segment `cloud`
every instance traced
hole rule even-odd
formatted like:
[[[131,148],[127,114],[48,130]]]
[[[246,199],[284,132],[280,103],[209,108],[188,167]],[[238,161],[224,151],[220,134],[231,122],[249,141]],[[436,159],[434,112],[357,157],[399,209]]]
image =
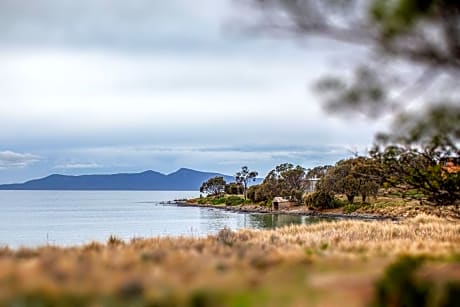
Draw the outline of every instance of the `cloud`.
[[[156,143],[164,146],[177,145],[208,145],[265,143],[294,144],[301,142],[328,144],[332,143],[365,142],[371,138],[374,128],[370,125],[363,128],[357,124],[338,125],[326,119],[315,102],[316,98],[306,91],[306,84],[321,75],[328,53],[300,50],[291,45],[267,40],[245,39],[223,35],[219,31],[228,13],[230,0],[201,0],[199,7],[194,2],[179,0],[163,2],[142,0],[124,1],[87,0],[77,1],[39,0],[31,2],[24,0],[0,1],[0,41],[9,46],[0,50],[0,101],[0,121],[9,127],[8,131],[0,131],[0,141],[5,147],[36,152],[48,148],[121,144],[126,145]],[[119,46],[129,46],[129,50],[120,51]],[[204,35],[207,43],[201,44]]]
[[[96,163],[67,163],[65,164],[60,164],[55,166],[54,168],[57,169],[96,169],[101,168],[104,166]]]
[[[192,2],[180,0],[160,1],[138,0],[133,1],[115,0],[110,1],[100,0],[63,1],[59,0],[37,0],[32,2],[24,0],[16,1],[0,1],[0,40],[4,44],[18,45],[77,46],[115,49],[133,49],[142,50],[167,49],[185,49],[189,51],[202,45],[208,45],[219,32],[217,21],[228,11],[227,6],[230,1],[201,0],[199,6]]]
[[[0,168],[5,169],[3,168],[21,167],[25,167],[38,161],[41,160],[41,157],[27,153],[19,153],[11,151],[0,151]]]
[[[286,162],[302,165],[307,168],[325,164],[332,164],[336,161],[351,155],[344,146],[300,146],[264,145],[258,146],[254,144],[250,146],[166,146],[124,146],[77,148],[68,151],[64,154],[68,156],[87,158],[96,161],[104,161],[104,171],[139,171],[150,169],[167,173],[182,167],[187,167],[200,170],[215,171],[232,174],[243,165],[247,165],[258,170],[263,175],[276,165]]]
[[[205,171],[211,171],[231,175],[245,165],[258,172],[262,178],[277,165],[287,162],[309,168],[320,165],[333,164],[338,160],[351,156],[345,146],[297,145],[268,144],[239,146],[231,144],[221,146],[213,145],[168,146],[159,144],[155,145],[121,145],[60,148],[51,145],[44,150],[32,151],[47,159],[26,168],[12,168],[0,172],[0,182],[5,183],[20,182],[49,175],[56,172],[71,175],[77,175],[101,173],[107,174],[139,172],[151,169],[164,173],[170,173],[182,167]]]
[[[115,55],[43,52],[33,55],[20,53],[3,57],[0,51],[0,97],[5,103],[0,105],[0,120],[9,127],[8,131],[0,131],[0,141],[5,147],[14,148],[26,144],[21,150],[37,152],[30,145],[37,144],[46,148],[51,141],[54,146],[81,146],[121,144],[157,143],[168,147],[171,143],[189,145],[238,144],[242,141],[248,144],[265,142],[286,144],[307,143],[347,143],[348,138],[360,142],[371,139],[375,126],[353,122],[344,124],[336,123],[320,112],[314,98],[305,91],[304,68],[295,61],[288,59],[274,63],[261,57],[253,60],[235,57],[230,61],[226,58],[213,57],[209,58],[145,57],[141,59]]]
[[[11,181],[43,176],[57,169],[68,174],[92,173],[96,170],[105,173],[140,171],[150,169],[167,172],[183,167],[223,172],[231,174],[246,164],[262,174],[281,162],[290,162],[308,167],[328,163],[348,155],[344,147],[370,143],[374,131],[382,130],[377,122],[335,121],[322,112],[313,94],[307,91],[307,85],[328,71],[330,54],[344,50],[330,47],[328,51],[315,43],[305,49],[299,49],[290,43],[229,34],[225,29],[227,14],[243,14],[233,8],[234,0],[201,0],[199,4],[185,0],[158,1],[140,0],[90,0],[72,1],[50,0],[0,1],[0,121],[9,128],[0,132],[0,144],[20,152],[32,152],[47,159],[26,168],[16,167],[0,173],[0,181]],[[8,159],[0,159],[0,167],[28,165],[40,160],[38,155],[8,153]]]

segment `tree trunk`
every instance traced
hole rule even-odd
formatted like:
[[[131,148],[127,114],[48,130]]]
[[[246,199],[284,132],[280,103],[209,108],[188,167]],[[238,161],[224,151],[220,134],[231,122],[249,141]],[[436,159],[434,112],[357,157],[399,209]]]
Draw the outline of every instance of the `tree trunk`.
[[[352,193],[351,195],[347,194],[346,196],[349,203],[352,204],[353,204],[354,198],[355,197]]]
[[[366,194],[362,194],[362,202],[365,203],[366,201],[367,194],[366,196]]]

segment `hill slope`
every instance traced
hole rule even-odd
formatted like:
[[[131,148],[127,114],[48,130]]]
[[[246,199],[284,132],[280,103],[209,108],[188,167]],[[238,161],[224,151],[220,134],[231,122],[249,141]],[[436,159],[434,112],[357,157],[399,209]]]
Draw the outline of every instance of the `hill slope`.
[[[139,173],[126,173],[102,175],[84,175],[74,176],[54,174],[43,178],[28,181],[24,183],[0,185],[0,190],[167,190],[173,191],[182,190],[198,190],[203,182],[215,176],[223,176],[226,181],[230,182],[234,181],[234,177],[210,172],[204,172],[182,168],[177,171],[167,175],[157,172],[151,170]]]

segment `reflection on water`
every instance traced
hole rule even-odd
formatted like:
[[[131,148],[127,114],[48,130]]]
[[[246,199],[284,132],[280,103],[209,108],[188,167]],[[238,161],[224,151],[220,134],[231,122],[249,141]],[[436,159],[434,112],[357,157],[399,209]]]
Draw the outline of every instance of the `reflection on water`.
[[[201,208],[200,217],[203,222],[203,226],[207,232],[212,233],[217,230],[225,228],[225,227],[233,229],[247,228],[262,229],[272,229],[285,226],[316,223],[320,221],[324,221],[329,219],[304,216],[299,215],[281,214],[253,213],[240,213],[225,211],[221,209],[205,208]]]
[[[319,218],[303,216],[298,215],[278,214],[248,214],[247,223],[247,227],[251,228],[262,229],[271,229],[290,225],[309,224],[314,223],[326,220],[323,218]]]
[[[244,228],[244,216],[236,213],[225,211],[220,209],[206,208],[200,208],[200,224],[202,232],[210,234],[214,233],[218,230],[225,228],[229,228],[234,229]]]

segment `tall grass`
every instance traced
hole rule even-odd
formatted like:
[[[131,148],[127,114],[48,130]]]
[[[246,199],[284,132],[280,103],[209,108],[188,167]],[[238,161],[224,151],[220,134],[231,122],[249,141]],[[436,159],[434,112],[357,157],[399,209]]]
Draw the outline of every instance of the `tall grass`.
[[[371,300],[374,282],[383,271],[385,266],[401,255],[423,256],[453,268],[460,259],[460,223],[427,216],[421,216],[401,222],[382,222],[342,221],[284,227],[274,230],[242,230],[236,232],[226,229],[213,236],[203,238],[173,237],[140,239],[124,241],[112,236],[106,243],[93,242],[81,247],[64,248],[49,246],[32,249],[16,249],[2,248],[0,252],[0,306],[125,306],[185,306],[281,306],[330,305],[353,306],[367,303]],[[460,271],[451,270],[454,278],[457,271],[460,279]]]

